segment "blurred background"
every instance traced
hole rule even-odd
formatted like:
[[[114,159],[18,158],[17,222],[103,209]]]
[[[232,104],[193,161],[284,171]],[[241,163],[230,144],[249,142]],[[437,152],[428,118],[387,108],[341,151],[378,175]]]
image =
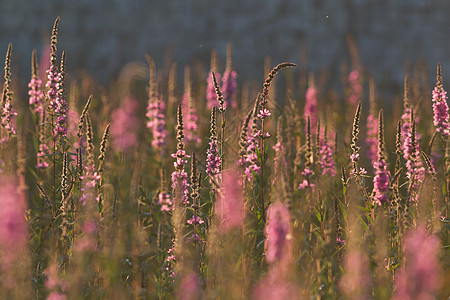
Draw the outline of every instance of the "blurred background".
[[[28,81],[30,70],[30,58],[33,48],[37,49],[39,55],[45,54],[49,44],[51,29],[56,16],[61,16],[58,46],[58,52],[66,50],[67,70],[73,74],[86,71],[104,86],[114,81],[125,64],[135,61],[145,64],[144,53],[151,55],[159,68],[168,67],[172,61],[177,62],[180,70],[187,64],[200,64],[209,72],[210,50],[217,49],[220,71],[224,69],[227,42],[233,46],[233,67],[237,72],[239,82],[249,79],[264,80],[264,60],[270,56],[272,66],[282,61],[293,61],[302,66],[299,70],[325,70],[333,76],[340,76],[342,65],[347,64],[351,68],[348,38],[354,38],[360,64],[373,74],[378,85],[387,89],[401,89],[404,74],[413,70],[418,63],[429,67],[430,82],[434,83],[435,66],[439,60],[442,64],[445,83],[450,75],[450,0],[410,0],[406,1],[384,0],[249,0],[233,1],[185,0],[79,0],[75,1],[61,0],[0,0],[0,49],[3,56],[10,41],[13,45],[13,75]]]

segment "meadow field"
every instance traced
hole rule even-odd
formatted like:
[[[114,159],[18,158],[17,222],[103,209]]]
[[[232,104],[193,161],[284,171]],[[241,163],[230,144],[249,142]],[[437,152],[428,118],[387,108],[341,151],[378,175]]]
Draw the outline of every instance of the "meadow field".
[[[211,51],[211,63],[206,72],[196,66],[178,66],[175,61],[166,69],[147,55],[148,68],[128,65],[109,87],[102,87],[87,74],[75,76],[66,67],[64,49],[58,49],[58,26],[65,26],[57,17],[53,27],[47,55],[30,52],[30,81],[25,83],[13,75],[14,44],[3,50],[5,61],[1,107],[0,152],[0,299],[7,299],[437,299],[447,299],[450,295],[449,217],[450,181],[450,129],[447,97],[439,63],[431,67],[417,62],[405,76],[403,94],[381,93],[372,74],[360,64],[355,41],[348,39],[350,61],[342,61],[341,76],[337,78],[325,70],[312,72],[293,62],[265,62],[265,81],[241,82],[232,61],[231,44],[224,58]],[[430,73],[435,74],[436,81],[430,82]]]

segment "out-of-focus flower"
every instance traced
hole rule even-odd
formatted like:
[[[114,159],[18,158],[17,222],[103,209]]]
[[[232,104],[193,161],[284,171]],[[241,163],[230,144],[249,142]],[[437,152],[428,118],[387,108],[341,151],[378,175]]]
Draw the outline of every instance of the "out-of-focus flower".
[[[128,97],[123,100],[120,107],[112,111],[111,118],[111,131],[112,143],[113,147],[119,151],[125,151],[136,145],[138,140],[137,133],[139,127],[139,123],[136,116],[136,111],[138,107],[138,103],[134,98]]]
[[[223,75],[222,80],[222,92],[225,103],[225,107],[229,107],[236,108],[235,96],[237,85],[236,81],[237,75],[238,74],[234,71],[230,70],[226,70]]]
[[[439,238],[434,235],[428,236],[423,226],[419,226],[414,230],[408,233],[405,238],[406,263],[404,268],[399,271],[395,284],[395,294],[394,299],[408,300],[413,299],[419,299],[423,300],[432,299],[436,299],[436,293],[440,285],[440,271],[438,255],[440,246]]]
[[[18,192],[18,182],[13,176],[2,175],[0,178],[0,235],[0,266],[2,273],[6,275],[4,284],[10,283],[14,284],[14,278],[9,278],[9,274],[14,266],[23,258],[28,240],[28,232],[25,220],[25,199],[24,194]]]
[[[289,211],[285,204],[281,202],[275,202],[270,205],[267,212],[267,223],[265,228],[266,244],[266,258],[268,263],[278,263],[282,264],[287,262],[289,260],[291,227],[290,222],[291,220]]]
[[[223,172],[222,185],[219,191],[219,196],[215,206],[221,229],[226,232],[232,228],[242,226],[245,218],[244,200],[242,192],[242,188],[239,181],[240,175],[237,170],[228,170]]]
[[[200,287],[200,282],[197,274],[193,273],[186,275],[181,279],[181,281],[177,299],[184,300],[195,300],[200,299],[201,290]]]
[[[369,295],[370,287],[372,283],[370,278],[369,265],[367,258],[359,249],[355,248],[348,248],[349,252],[346,253],[344,257],[343,268],[344,266],[344,274],[339,284],[340,289],[344,296],[348,299],[356,300],[363,299],[370,299]]]
[[[348,101],[351,106],[355,106],[362,97],[363,88],[362,87],[360,80],[360,75],[358,70],[355,70],[351,71],[348,77],[350,88],[349,94]]]

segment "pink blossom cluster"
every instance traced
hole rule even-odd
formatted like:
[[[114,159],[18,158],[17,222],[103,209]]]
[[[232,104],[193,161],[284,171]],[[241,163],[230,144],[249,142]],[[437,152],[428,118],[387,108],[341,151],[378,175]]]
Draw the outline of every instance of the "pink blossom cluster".
[[[25,222],[25,208],[26,204],[24,194],[18,192],[18,182],[15,177],[2,175],[0,178],[0,234],[0,266],[3,274],[8,274],[14,266],[21,259],[26,247],[28,240],[28,233],[27,226]]]
[[[286,263],[289,259],[289,255],[291,243],[290,237],[291,231],[291,220],[289,211],[286,205],[281,202],[275,202],[270,205],[267,214],[267,224],[265,228],[266,244],[266,259],[268,263],[275,264],[281,264]]]
[[[267,212],[267,221],[265,229],[265,237],[266,235],[265,245],[266,259],[269,265],[268,273],[257,285],[253,293],[253,299],[298,299],[299,295],[296,287],[288,281],[287,268],[291,259],[291,223],[290,213],[285,203],[279,202],[275,202],[270,205]]]
[[[39,169],[45,169],[49,167],[48,158],[48,156],[51,152],[49,148],[45,143],[41,143],[39,146],[39,150],[37,154],[37,161],[36,168]]]
[[[168,133],[166,129],[166,125],[164,111],[164,104],[162,99],[149,99],[149,104],[148,102],[146,117],[148,118],[147,127],[152,130],[153,139],[151,143],[154,148],[158,149],[162,149],[166,143],[166,140]]]
[[[244,173],[246,176],[248,181],[252,181],[253,179],[254,174],[259,174],[260,172],[260,166],[258,166],[258,158],[256,153],[256,149],[257,145],[256,137],[258,133],[253,134],[248,140],[247,148],[247,152],[245,158],[245,168]]]
[[[93,165],[89,166],[89,165],[86,166],[85,167],[85,173],[83,176],[79,176],[82,181],[81,194],[79,200],[84,206],[88,201],[94,200],[99,201],[98,193],[97,193],[95,189],[96,187],[100,182],[101,176],[95,169]]]
[[[183,109],[186,113],[184,128],[185,138],[185,142],[193,142],[197,144],[201,142],[201,138],[197,136],[198,122],[198,117],[196,113],[195,107],[194,107],[192,102],[191,95],[187,93],[183,95]]]
[[[54,133],[56,137],[63,137],[67,136],[68,129],[67,124],[68,103],[66,101],[64,93],[60,91],[59,95],[56,99],[56,104],[54,112],[57,117],[55,124]]]
[[[18,114],[13,110],[11,101],[8,97],[3,106],[1,116],[1,122],[2,126],[6,129],[6,131],[12,134],[16,134],[16,132],[13,118]]]
[[[43,112],[43,99],[44,95],[41,89],[42,81],[38,78],[34,75],[28,85],[29,89],[28,93],[29,97],[29,104],[32,108],[34,113],[35,113],[40,116],[42,116]]]
[[[223,176],[222,185],[219,192],[219,196],[215,204],[215,208],[217,213],[218,219],[221,225],[221,229],[226,232],[231,229],[242,226],[245,218],[245,211],[242,187],[239,181],[239,174],[237,170],[232,169],[230,170],[224,171]]]
[[[378,128],[378,120],[377,118],[374,114],[370,113],[367,119],[367,131],[366,144],[368,149],[367,150],[367,156],[373,165],[376,162],[377,158],[377,150],[378,140],[377,136]]]
[[[304,117],[306,121],[309,115],[311,127],[313,128],[316,126],[317,118],[317,107],[318,103],[317,98],[317,89],[313,86],[309,86],[306,92],[306,98],[304,110]]]
[[[389,183],[390,179],[389,171],[387,169],[387,164],[384,158],[379,157],[377,162],[372,165],[375,170],[375,176],[373,180],[374,185],[373,192],[374,196],[373,200],[377,205],[381,205],[383,203],[389,202],[389,199],[387,195],[390,187]]]
[[[320,160],[320,164],[322,171],[322,175],[326,175],[327,174],[331,176],[335,176],[336,174],[336,166],[335,161],[333,155],[333,150],[327,140],[322,140],[322,142],[319,151],[320,156],[321,154]]]
[[[166,212],[172,211],[174,209],[173,204],[173,202],[169,193],[165,192],[161,192],[158,196],[158,200],[157,204],[160,205],[161,205],[161,211]]]
[[[273,184],[275,184],[275,181],[282,175],[286,176],[287,168],[287,163],[285,157],[286,151],[284,146],[279,142],[278,142],[271,148],[273,148],[275,152],[274,163],[275,167],[274,176],[274,180]],[[277,161],[280,159],[281,157],[281,161]],[[280,171],[282,174],[278,174]]]
[[[184,168],[188,161],[185,159],[191,157],[186,154],[185,150],[180,149],[171,155],[171,156],[176,159],[174,163],[175,171],[171,174],[171,178],[172,186],[173,190],[179,193],[180,199],[176,197],[173,199],[181,200],[181,203],[185,205],[189,204],[189,191],[188,189],[189,185],[187,179],[188,179],[188,175]]]
[[[112,111],[111,118],[111,130],[112,144],[114,148],[120,151],[125,151],[136,145],[138,138],[137,133],[139,126],[139,122],[136,116],[136,111],[138,108],[138,102],[134,98],[128,97],[123,100],[120,107]]]
[[[444,136],[450,136],[449,114],[449,110],[447,102],[447,92],[443,88],[440,73],[440,69],[438,66],[438,80],[436,85],[432,92],[433,112],[434,113],[433,118],[433,122],[437,132],[439,132]]]
[[[53,114],[56,110],[58,105],[59,97],[59,92],[61,77],[57,67],[53,65],[50,65],[50,68],[46,71],[47,73],[47,78],[46,87],[48,90],[46,95],[47,99],[49,102],[49,109]]]
[[[220,174],[221,160],[218,149],[218,143],[216,139],[217,138],[211,138],[207,152],[206,165],[206,171],[209,176],[211,180],[213,180]]]
[[[237,74],[235,71],[230,70],[226,70],[223,75],[222,80],[222,92],[224,100],[224,105],[225,107],[229,107],[236,108],[235,96],[236,92],[237,84],[236,82]]]
[[[314,188],[315,186],[315,184],[310,181],[310,177],[312,176],[314,172],[310,169],[309,168],[305,168],[301,173],[305,179],[299,184],[298,188],[300,189],[304,189],[309,188],[307,187]]]
[[[345,297],[345,299],[370,299],[369,294],[371,284],[372,286],[372,281],[370,277],[369,267],[369,263],[366,255],[357,248],[353,247],[354,248],[348,248],[349,251],[345,254],[343,263],[344,273],[339,283],[339,286],[341,291]]]
[[[218,107],[219,104],[217,100],[217,96],[214,84],[212,72],[209,72],[207,80],[206,94],[207,104],[207,108],[210,109],[214,106]],[[221,79],[221,74],[219,73],[214,73],[214,74],[218,83]]]
[[[356,106],[362,97],[363,88],[360,82],[360,75],[358,70],[354,70],[352,71],[351,71],[348,77],[350,87],[350,91],[348,101],[351,106]]]
[[[394,299],[400,299],[404,300],[415,299],[436,299],[436,293],[440,285],[439,253],[440,245],[439,238],[434,235],[427,235],[425,228],[420,226],[408,233],[405,238],[406,262],[404,268],[399,271],[395,284],[395,294]]]

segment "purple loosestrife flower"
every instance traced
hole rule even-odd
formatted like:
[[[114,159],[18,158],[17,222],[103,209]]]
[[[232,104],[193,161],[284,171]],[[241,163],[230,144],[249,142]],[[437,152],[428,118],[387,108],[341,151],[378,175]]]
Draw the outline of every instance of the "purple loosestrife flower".
[[[357,300],[370,299],[369,294],[371,283],[368,260],[364,253],[358,249],[354,247],[348,249],[349,251],[345,254],[343,263],[344,273],[341,280],[340,279],[339,286],[341,291],[345,297],[345,299]]]
[[[193,100],[190,94],[184,94],[183,99],[183,107],[186,112],[185,133],[186,134],[185,141],[188,142],[193,142],[197,144],[201,142],[201,140],[196,134],[198,127],[198,117],[196,113],[195,107],[193,105]]]
[[[39,78],[37,73],[38,69],[37,64],[36,52],[37,51],[33,50],[32,59],[32,74],[31,79],[28,85],[29,91],[28,90],[29,99],[29,103],[34,113],[38,115],[41,120],[44,108],[43,107],[43,101],[44,95],[41,89],[42,82]]]
[[[237,74],[235,71],[230,70],[226,70],[223,75],[222,80],[222,91],[225,103],[225,107],[229,107],[236,108],[235,96],[236,92],[237,84],[236,82]]]
[[[289,260],[291,243],[291,227],[290,220],[291,220],[289,211],[286,205],[281,202],[275,202],[270,205],[267,214],[267,223],[265,228],[266,244],[265,246],[266,250],[266,259],[269,264],[278,264],[280,265],[287,264]]]
[[[201,139],[197,136],[198,122],[198,117],[196,114],[196,110],[194,106],[194,102],[192,97],[191,88],[190,69],[187,65],[185,68],[185,72],[184,93],[182,99],[182,105],[184,113],[184,128],[185,142],[192,142],[196,144],[200,143]]]
[[[27,226],[25,222],[25,206],[26,206],[24,194],[18,192],[18,182],[15,177],[2,175],[0,178],[0,234],[0,266],[3,274],[7,275],[18,261],[22,259],[25,251],[28,237]]]
[[[112,111],[111,118],[112,119],[111,128],[112,143],[113,147],[119,151],[125,151],[132,147],[136,145],[138,140],[137,133],[139,126],[139,122],[136,116],[136,111],[138,107],[138,102],[134,98],[128,97],[123,100],[120,107]]]
[[[189,204],[189,197],[188,184],[187,180],[188,176],[187,172],[184,170],[184,166],[187,164],[187,160],[184,158],[190,158],[186,154],[184,150],[177,150],[175,154],[170,155],[177,160],[174,163],[175,171],[172,173],[171,178],[172,184],[172,188],[180,193],[181,197],[180,201],[184,204]]]
[[[225,232],[229,231],[230,229],[242,226],[245,218],[245,213],[243,193],[239,180],[239,171],[232,169],[230,170],[224,171],[223,176],[222,185],[220,190],[218,199],[215,206],[221,230]]]
[[[214,72],[217,81],[219,82],[221,78],[221,74],[213,71],[211,71],[208,75],[207,82],[206,94],[207,102],[207,108],[210,109],[213,107],[218,107],[219,104],[217,100],[217,96],[213,80],[213,72]]]
[[[171,155],[175,159],[174,166],[174,170],[171,175],[172,187],[174,191],[173,197],[174,201],[179,201],[185,205],[189,204],[189,193],[188,189],[189,185],[187,181],[188,175],[185,170],[185,166],[187,162],[186,158],[189,158],[184,149],[184,135],[183,118],[181,104],[177,111],[177,151]],[[173,204],[176,205],[176,203]]]
[[[48,156],[51,152],[49,148],[45,143],[41,143],[39,146],[39,151],[37,154],[37,161],[36,168],[41,169],[45,169],[49,167],[48,159],[47,155]]]
[[[177,299],[182,300],[195,300],[200,299],[201,291],[200,285],[200,281],[198,275],[193,272],[189,274],[184,276],[181,280],[181,281],[177,297]]]
[[[173,210],[173,202],[169,193],[164,192],[160,192],[158,198],[158,205],[161,205],[161,211],[165,211],[167,212]]]
[[[206,166],[206,172],[210,178],[210,182],[215,181],[217,176],[220,174],[220,169],[222,161],[221,160],[218,149],[218,145],[216,129],[216,109],[214,106],[211,111],[210,131],[211,135],[210,138],[209,147],[207,151]]]
[[[166,127],[165,116],[163,112],[164,110],[164,104],[162,99],[154,99],[154,101],[148,103],[146,117],[148,118],[147,127],[152,130],[153,139],[151,143],[152,147],[156,149],[162,149],[166,143],[166,139],[168,134]]]
[[[16,135],[14,118],[17,114],[12,107],[12,98],[13,94],[10,89],[11,81],[11,76],[10,67],[12,46],[10,43],[8,46],[5,62],[5,66],[4,71],[5,69],[4,78],[5,79],[4,86],[2,96],[0,100],[0,104],[1,126],[7,131],[7,136],[4,136],[2,140],[0,140],[0,144],[8,140],[11,134]]]
[[[81,181],[82,179],[81,194],[79,200],[84,206],[88,201],[94,200],[99,201],[98,195],[96,191],[96,186],[100,183],[101,175],[96,171],[94,166],[92,165],[86,165],[85,168],[85,174],[82,176],[80,176]]]
[[[147,127],[152,130],[152,135],[153,139],[151,143],[152,147],[156,149],[162,150],[166,142],[166,138],[168,134],[166,129],[166,125],[164,113],[165,106],[162,97],[158,95],[158,82],[156,74],[156,69],[154,61],[148,56],[145,56],[148,62],[150,67],[150,77],[148,91],[148,103],[146,117],[148,118]]]
[[[255,102],[255,106],[252,113],[253,114],[252,125],[252,133],[247,137],[245,161],[245,168],[244,173],[248,181],[252,181],[254,177],[254,174],[260,174],[260,166],[258,166],[259,161],[257,156],[256,149],[258,145],[258,142],[256,138],[258,136],[258,132],[260,132],[257,127],[257,114],[258,102]]]
[[[367,156],[370,160],[373,165],[376,162],[377,158],[377,135],[378,121],[374,114],[370,113],[367,119],[367,131],[366,144],[368,149],[367,150]]]
[[[320,160],[320,164],[322,171],[322,175],[324,175],[329,174],[329,175],[334,177],[336,174],[336,168],[335,161],[333,155],[334,154],[332,149],[328,141],[327,134],[327,129],[325,126],[324,134],[321,145],[320,146],[319,153],[321,156]]]
[[[317,107],[318,103],[317,98],[317,89],[316,89],[312,75],[311,74],[309,87],[307,89],[306,94],[306,98],[304,110],[304,115],[305,121],[309,115],[310,118],[311,126],[314,127],[316,126],[317,118]]]
[[[301,299],[300,292],[298,288],[293,284],[289,282],[284,274],[278,269],[268,271],[270,272],[265,277],[260,280],[252,294],[252,299],[257,300],[271,300],[275,299],[292,300]]]
[[[416,201],[418,196],[417,191],[424,179],[426,171],[421,160],[420,159],[420,155],[418,141],[416,133],[416,125],[414,118],[413,112],[411,109],[410,122],[410,130],[404,138],[404,156],[406,160],[407,176],[410,181],[411,201]]]
[[[443,88],[441,72],[441,67],[438,62],[437,71],[437,82],[432,94],[433,95],[432,99],[433,103],[433,111],[434,115],[433,118],[434,122],[433,122],[437,132],[439,132],[446,137],[450,135],[449,114],[449,110],[447,102],[447,92]]]
[[[373,193],[373,199],[376,204],[380,205],[383,203],[389,202],[389,199],[387,195],[390,187],[390,175],[387,169],[387,165],[384,154],[384,129],[383,112],[384,111],[380,110],[378,121],[378,142],[377,161],[373,165],[375,172],[375,176],[373,180],[374,184]]]
[[[408,300],[416,299],[427,300],[436,299],[437,293],[440,286],[440,270],[438,257],[440,245],[438,237],[434,235],[428,236],[423,226],[419,226],[415,230],[408,233],[405,238],[406,263],[403,269],[399,271],[395,284],[395,292],[394,299]]]
[[[271,115],[270,111],[268,109],[265,108],[261,110],[260,111],[257,115],[259,117],[257,118],[264,119]]]
[[[350,88],[349,96],[348,101],[351,106],[353,106],[357,105],[358,101],[361,99],[363,90],[360,80],[360,75],[358,70],[353,70],[349,75],[348,77]]]
[[[63,137],[67,135],[67,117],[68,105],[66,99],[64,83],[65,85],[65,53],[63,50],[62,54],[60,71],[59,76],[58,95],[55,99],[55,103],[54,112],[57,117],[55,124],[54,133],[55,137]]]

